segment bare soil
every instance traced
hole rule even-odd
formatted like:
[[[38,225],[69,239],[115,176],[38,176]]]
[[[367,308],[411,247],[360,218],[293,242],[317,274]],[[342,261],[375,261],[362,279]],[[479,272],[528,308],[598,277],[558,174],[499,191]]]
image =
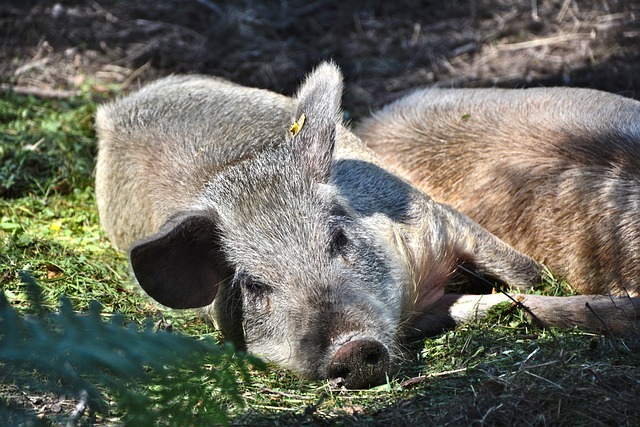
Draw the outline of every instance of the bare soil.
[[[356,119],[416,86],[435,85],[450,87],[515,87],[564,85],[595,88],[640,98],[640,4],[634,0],[507,0],[393,1],[283,0],[278,2],[186,0],[141,0],[53,1],[15,0],[0,4],[0,81],[8,85],[49,90],[75,90],[91,78],[105,84],[118,83],[131,88],[151,78],[172,73],[204,73],[227,77],[240,83],[291,94],[305,73],[321,60],[332,58],[344,69],[346,82],[345,109]]]

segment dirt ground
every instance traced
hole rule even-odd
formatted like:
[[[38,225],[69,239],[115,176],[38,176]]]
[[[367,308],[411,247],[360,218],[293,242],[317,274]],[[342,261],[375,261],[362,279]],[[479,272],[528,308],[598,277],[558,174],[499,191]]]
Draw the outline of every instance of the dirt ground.
[[[93,90],[104,90],[115,82],[133,89],[146,80],[171,73],[204,73],[227,77],[240,83],[292,94],[303,75],[322,59],[332,58],[344,69],[346,81],[345,108],[354,120],[414,87],[436,85],[447,87],[512,87],[564,85],[596,88],[640,98],[640,3],[635,0],[512,0],[389,1],[283,0],[279,1],[143,0],[133,2],[124,0],[60,1],[11,0],[0,3],[0,80],[5,88],[18,85],[18,90],[39,90],[50,96],[63,96],[87,83],[96,84]]]

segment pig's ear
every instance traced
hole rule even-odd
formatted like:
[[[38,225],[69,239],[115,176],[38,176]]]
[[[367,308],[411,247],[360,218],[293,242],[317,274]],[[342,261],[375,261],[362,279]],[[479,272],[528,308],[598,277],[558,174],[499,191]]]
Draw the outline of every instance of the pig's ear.
[[[210,304],[215,298],[219,283],[232,275],[231,270],[226,266],[215,219],[209,214],[191,213],[179,214],[169,220],[156,234],[134,243],[129,252],[130,260],[135,276],[142,287],[152,298],[164,305],[174,308],[191,308],[200,307]]]
[[[309,75],[301,86],[296,96],[298,107],[294,120],[296,121],[290,130],[294,147],[294,152],[308,168],[309,172],[320,182],[326,182],[329,176],[337,132],[337,126],[342,122],[341,99],[343,88],[342,75],[336,64],[329,62],[325,62],[320,65]]]
[[[447,237],[441,250],[455,255],[458,273],[466,277],[468,281],[477,286],[483,283],[490,285],[496,283],[507,285],[524,290],[528,290],[541,283],[544,267],[528,256],[516,250],[462,213],[448,206],[434,203],[436,215],[440,221],[440,228]]]

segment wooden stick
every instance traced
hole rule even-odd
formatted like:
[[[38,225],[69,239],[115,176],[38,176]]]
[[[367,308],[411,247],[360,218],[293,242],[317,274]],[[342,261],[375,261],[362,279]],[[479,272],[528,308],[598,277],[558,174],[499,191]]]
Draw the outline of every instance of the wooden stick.
[[[4,92],[15,93],[23,95],[30,95],[42,98],[46,98],[65,99],[79,96],[81,92],[78,90],[60,90],[50,89],[28,86],[15,86],[7,84],[0,84],[0,90]]]

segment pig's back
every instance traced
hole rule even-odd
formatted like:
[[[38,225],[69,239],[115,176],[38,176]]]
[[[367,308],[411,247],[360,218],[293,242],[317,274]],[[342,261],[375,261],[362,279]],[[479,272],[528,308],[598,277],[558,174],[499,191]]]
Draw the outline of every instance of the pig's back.
[[[404,98],[364,121],[356,132],[368,145],[407,178],[438,201],[449,204],[465,213],[517,249],[551,266],[553,270],[565,275],[581,292],[605,293],[610,289],[615,293],[625,293],[623,287],[635,294],[640,287],[640,212],[640,103],[623,97],[587,89],[541,88],[521,90],[479,89],[423,90]]]
[[[192,208],[196,198],[211,177],[226,165],[271,145],[282,143],[295,110],[293,99],[264,90],[242,87],[220,79],[202,76],[171,76],[152,83],[135,93],[100,107],[96,117],[99,150],[96,169],[96,197],[102,224],[108,236],[118,248],[127,249],[132,242],[154,232],[174,213]]]

